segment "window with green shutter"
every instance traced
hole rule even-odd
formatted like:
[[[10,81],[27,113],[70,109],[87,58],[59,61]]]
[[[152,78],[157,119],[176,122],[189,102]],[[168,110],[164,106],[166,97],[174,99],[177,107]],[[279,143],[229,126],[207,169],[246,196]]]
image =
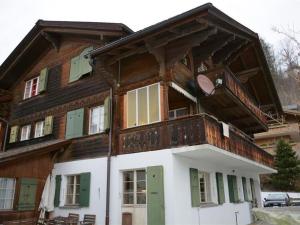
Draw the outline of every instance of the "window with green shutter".
[[[191,195],[191,199],[192,207],[199,207],[200,205],[200,199],[199,184],[198,173],[198,169],[190,168],[190,181]]]
[[[242,177],[242,184],[243,188],[244,198],[245,201],[249,201],[248,195],[247,186],[246,178],[244,177]]]
[[[66,136],[65,134],[66,139],[69,139],[82,136],[83,135],[83,131],[84,113],[84,108],[81,108],[76,110],[68,112],[67,115]]]
[[[20,181],[20,189],[18,205],[18,210],[21,211],[33,210],[35,209],[35,205],[37,186],[37,180],[32,178],[22,178]]]
[[[44,135],[48,135],[52,133],[53,127],[53,116],[48,116],[45,118],[44,131]]]
[[[69,82],[73,82],[80,79],[83,75],[90,73],[92,70],[92,68],[90,64],[89,63],[90,58],[87,58],[83,57],[89,53],[89,52],[93,50],[93,47],[89,47],[85,49],[84,49],[80,55],[75,57],[71,59],[70,71]]]
[[[239,200],[238,195],[238,191],[237,180],[235,175],[227,175],[228,184],[229,194],[229,199],[231,203],[237,203]]]
[[[251,177],[250,179],[250,183],[251,193],[252,199],[255,203],[256,199],[255,188],[254,181]]]
[[[18,137],[19,126],[12,126],[10,132],[10,136],[9,143],[13,143],[17,141]]]
[[[106,97],[106,98],[104,102],[104,130],[108,130],[110,127],[110,118],[111,114],[110,112],[111,108],[110,103],[111,105],[110,97]]]
[[[45,68],[41,70],[39,78],[38,92],[41,93],[45,91],[46,91],[48,76],[48,68]]]
[[[223,174],[218,172],[217,171],[216,176],[217,189],[218,199],[218,203],[221,204],[225,203],[225,194],[224,189]]]
[[[61,182],[62,178],[61,175],[56,175],[55,180],[55,193],[54,202],[54,206],[57,207],[60,205],[60,196],[61,186]]]
[[[84,173],[80,174],[80,189],[79,194],[80,192],[79,201],[79,205],[82,207],[87,207],[89,206],[90,196],[90,188],[91,174],[89,173]]]

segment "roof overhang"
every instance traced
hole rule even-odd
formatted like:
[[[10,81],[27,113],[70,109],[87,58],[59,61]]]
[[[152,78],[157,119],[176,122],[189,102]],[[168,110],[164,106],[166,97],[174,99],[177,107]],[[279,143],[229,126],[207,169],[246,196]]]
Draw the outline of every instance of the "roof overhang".
[[[129,57],[135,54],[140,54],[144,52],[150,52],[154,49],[164,46],[171,47],[173,42],[182,40],[185,38],[194,36],[190,44],[192,48],[199,48],[200,55],[206,51],[206,58],[213,55],[213,59],[218,63],[228,65],[234,61],[243,51],[252,48],[259,65],[255,65],[255,69],[259,69],[259,73],[257,77],[257,83],[264,83],[259,97],[264,98],[262,104],[269,107],[278,112],[282,112],[281,104],[266,60],[257,34],[225,14],[216,8],[210,3],[209,3],[158,23],[141,30],[125,37],[110,43],[91,52],[90,55],[95,58],[109,56],[109,63],[113,64],[121,59]],[[249,88],[256,89],[256,84]],[[240,72],[245,76],[243,69],[242,71],[235,71]],[[249,76],[249,72],[245,75]]]
[[[71,142],[70,140],[63,140],[57,139],[59,140],[54,140],[32,145],[10,149],[5,152],[0,153],[0,164],[19,159],[38,155],[45,154],[63,149],[68,146]]]
[[[84,22],[54,21],[49,21],[39,20],[3,63],[0,68],[0,88],[8,89],[17,79],[20,76],[22,69],[30,65],[35,57],[39,56],[47,49],[52,48],[59,49],[60,38],[64,36],[69,36],[73,38],[78,37],[92,39],[100,41],[105,37],[108,37],[114,40],[118,38],[132,33],[132,30],[123,24],[117,23]]]
[[[214,146],[207,144],[202,145],[190,146],[172,149],[172,153],[175,155],[190,158],[194,160],[198,159],[202,161],[224,167],[224,168],[236,171],[243,171],[260,174],[265,174],[276,173],[277,171],[272,168],[254,161],[248,159],[236,154],[227,151]]]

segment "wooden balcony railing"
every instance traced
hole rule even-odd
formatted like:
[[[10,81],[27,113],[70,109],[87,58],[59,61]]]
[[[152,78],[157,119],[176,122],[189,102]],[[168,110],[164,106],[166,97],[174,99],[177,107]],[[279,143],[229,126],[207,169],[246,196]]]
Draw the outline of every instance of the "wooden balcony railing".
[[[224,137],[223,135],[222,124],[215,119],[205,114],[195,115],[181,118],[138,127],[121,130],[119,137],[119,154],[123,154],[141,152],[172,148],[176,147],[197,145],[204,144],[210,144],[225,150],[265,165],[272,166],[273,161],[273,157],[262,149],[253,143],[251,139],[240,131],[232,127],[230,129],[230,138]]]
[[[253,113],[262,123],[266,125],[267,123],[267,119],[263,113],[257,106],[257,105],[248,92],[241,82],[235,76],[229,69],[224,69],[222,76],[223,76],[223,81],[226,88],[234,95],[240,99],[241,103],[243,103],[249,110],[253,112]]]

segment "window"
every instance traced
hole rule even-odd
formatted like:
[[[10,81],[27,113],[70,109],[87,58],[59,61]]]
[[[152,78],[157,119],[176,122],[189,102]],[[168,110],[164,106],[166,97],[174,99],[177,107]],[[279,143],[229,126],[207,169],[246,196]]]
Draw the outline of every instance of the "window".
[[[67,186],[66,199],[65,204],[68,205],[79,205],[80,189],[80,175],[73,175],[71,176],[67,176]]]
[[[247,182],[245,177],[242,177],[242,184],[243,188],[244,200],[247,201],[249,200],[248,195],[247,186]]]
[[[183,116],[188,115],[188,110],[185,106],[184,108],[182,108],[171,110],[169,112],[169,119],[175,119]]]
[[[99,106],[90,109],[90,113],[89,130],[89,134],[93,134],[102,132],[104,128],[104,108],[103,106]]]
[[[44,135],[44,121],[40,121],[36,123],[35,126],[35,133],[34,137],[36,138],[41,137]]]
[[[30,137],[31,125],[26,125],[22,127],[21,130],[21,136],[20,141],[24,141],[29,139]]]
[[[14,196],[15,190],[15,179],[9,178],[0,178],[0,209],[5,210],[13,209]]]
[[[211,201],[210,190],[210,185],[209,174],[205,172],[200,172],[199,170],[199,181],[200,203],[206,203]]]
[[[134,171],[127,171],[123,172],[123,204],[146,204],[146,174],[145,170],[136,170]]]
[[[159,84],[154,84],[149,86],[130,91],[127,94],[127,123],[128,127],[132,127],[156,122],[160,121],[160,94],[159,90],[160,88]]]
[[[26,82],[25,86],[24,95],[24,99],[27,99],[32,97],[38,95],[38,89],[39,81],[39,77],[36,77]]]
[[[237,179],[235,175],[227,175],[228,184],[229,194],[229,199],[231,203],[235,203],[239,202],[238,191],[237,183]]]

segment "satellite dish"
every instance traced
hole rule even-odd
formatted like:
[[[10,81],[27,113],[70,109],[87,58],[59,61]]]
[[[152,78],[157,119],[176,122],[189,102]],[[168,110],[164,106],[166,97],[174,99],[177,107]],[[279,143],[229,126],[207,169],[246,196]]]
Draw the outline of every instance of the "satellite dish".
[[[201,90],[207,95],[211,95],[215,93],[215,87],[213,83],[207,76],[200,74],[197,77],[197,82]]]

